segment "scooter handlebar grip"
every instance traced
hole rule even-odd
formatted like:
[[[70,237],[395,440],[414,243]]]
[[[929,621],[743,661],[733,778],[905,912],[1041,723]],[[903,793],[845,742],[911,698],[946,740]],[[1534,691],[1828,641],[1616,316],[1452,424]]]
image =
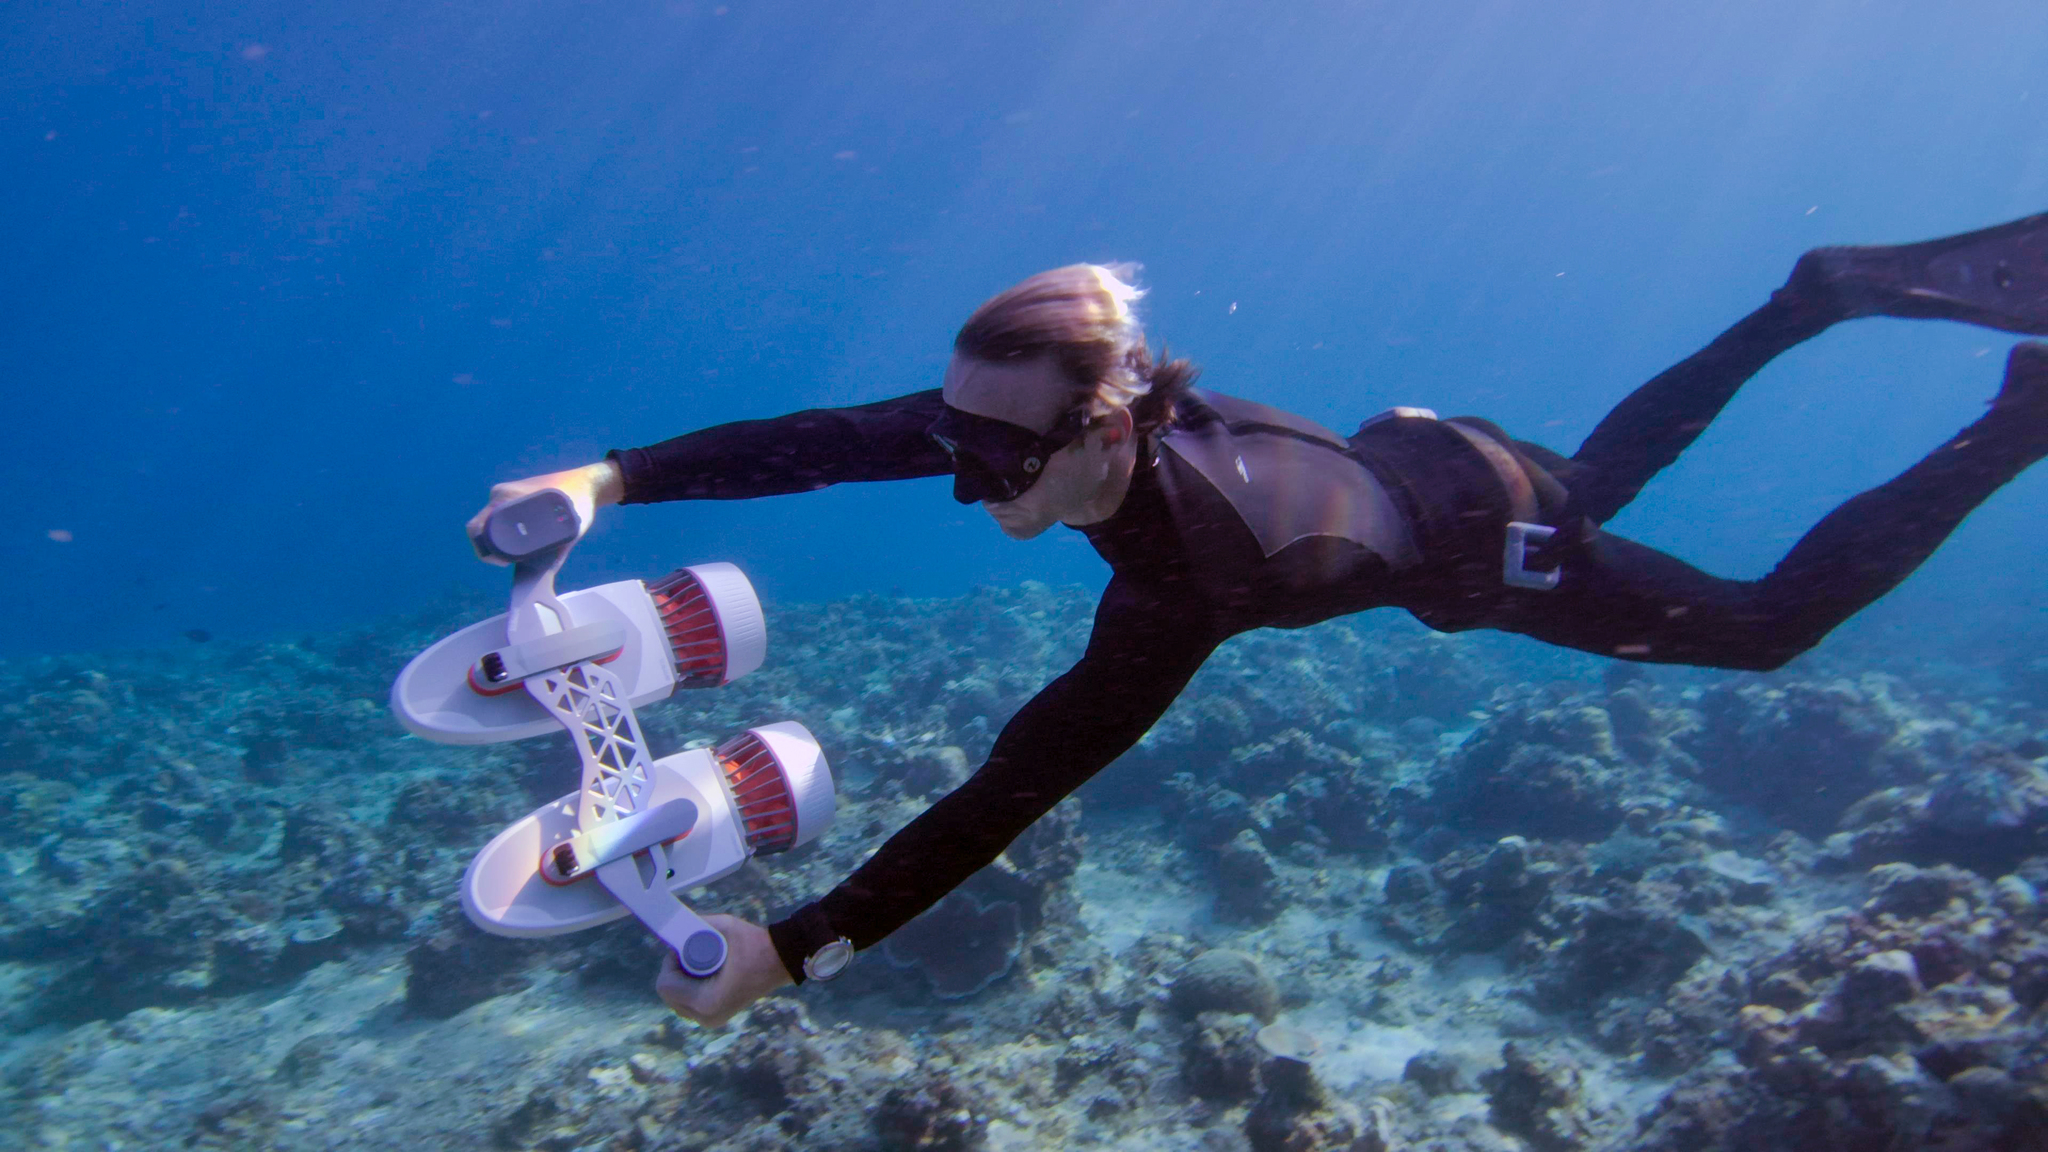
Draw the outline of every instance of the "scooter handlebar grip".
[[[491,555],[513,561],[523,560],[547,550],[573,542],[580,535],[581,527],[574,504],[566,494],[557,489],[550,488],[529,494],[500,506],[488,517],[478,541],[480,549]]]
[[[699,979],[711,977],[721,970],[727,957],[727,945],[723,936],[714,929],[706,928],[695,931],[687,937],[677,955],[679,966],[686,975]]]

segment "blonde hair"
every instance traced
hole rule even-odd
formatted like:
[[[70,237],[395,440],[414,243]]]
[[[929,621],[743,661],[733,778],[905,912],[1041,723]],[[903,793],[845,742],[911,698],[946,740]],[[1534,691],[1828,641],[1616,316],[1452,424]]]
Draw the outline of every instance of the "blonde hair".
[[[1172,421],[1174,403],[1198,372],[1187,359],[1154,364],[1134,304],[1146,294],[1133,282],[1140,268],[1134,264],[1074,264],[1034,275],[982,304],[961,328],[954,345],[956,354],[991,362],[1051,355],[1074,388],[1076,404],[1084,404],[1089,418],[1099,418],[1130,409],[1139,428],[1148,431]]]

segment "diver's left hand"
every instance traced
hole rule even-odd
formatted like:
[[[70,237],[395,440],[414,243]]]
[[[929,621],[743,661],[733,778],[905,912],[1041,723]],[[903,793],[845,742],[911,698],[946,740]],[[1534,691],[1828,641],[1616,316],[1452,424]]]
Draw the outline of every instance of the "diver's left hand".
[[[734,1016],[765,995],[794,982],[782,964],[766,929],[730,915],[715,914],[704,917],[707,923],[725,936],[728,948],[725,965],[711,977],[699,979],[684,974],[674,953],[665,949],[655,988],[661,999],[675,1014],[709,1028],[722,1028]]]

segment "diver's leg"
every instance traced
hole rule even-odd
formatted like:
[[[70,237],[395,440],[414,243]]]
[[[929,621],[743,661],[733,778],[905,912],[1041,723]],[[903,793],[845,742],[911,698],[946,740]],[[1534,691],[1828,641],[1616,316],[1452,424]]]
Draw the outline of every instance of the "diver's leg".
[[[2003,388],[1985,415],[1896,478],[1844,503],[1816,525],[1766,577],[1756,581],[1724,580],[1612,533],[1596,532],[1564,557],[1564,577],[1554,591],[1514,591],[1499,598],[1482,623],[1574,648],[1632,660],[1756,670],[1774,669],[1814,645],[1832,629],[1898,585],[1988,496],[2048,453],[2048,345],[2024,342],[2012,351]]]
[[[1774,616],[1789,623],[1801,622],[1813,641],[1896,586],[1925,560],[1970,512],[1997,489],[2048,454],[2048,344],[2028,342],[2016,346],[2009,355],[2004,384],[1987,413],[1892,481],[1847,500],[1808,532],[1759,586],[1760,597]]]
[[[1677,459],[1729,402],[1743,383],[1779,354],[1823,331],[1844,317],[1787,286],[1776,291],[1769,302],[1729,328],[1704,348],[1640,386],[1608,412],[1571,459],[1570,485],[1575,509],[1600,524],[1626,506],[1655,475]]]
[[[1760,670],[1775,668],[1802,649],[1770,652],[1765,620],[1752,583],[1715,577],[1667,554],[1604,530],[1593,530],[1567,552],[1561,582],[1552,590],[1503,589],[1491,595],[1482,614],[1458,621],[1460,627],[1482,626],[1522,634],[1556,645],[1632,661]]]
[[[1909,245],[1821,248],[1802,255],[1788,281],[1767,303],[1693,355],[1632,392],[1605,417],[1575,454],[1571,485],[1576,509],[1600,523],[1612,517],[1706,428],[1745,381],[1777,355],[1840,321],[1872,315],[1961,321],[2023,334],[2048,335],[2048,213],[1957,236]]]

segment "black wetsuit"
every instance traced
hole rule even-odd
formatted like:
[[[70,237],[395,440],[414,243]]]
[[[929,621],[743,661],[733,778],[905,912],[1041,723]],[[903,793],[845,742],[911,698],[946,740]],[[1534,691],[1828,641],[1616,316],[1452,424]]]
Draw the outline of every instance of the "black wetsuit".
[[[973,778],[908,824],[828,896],[769,929],[786,967],[801,981],[803,958],[838,934],[866,949],[988,864],[1031,823],[1134,744],[1154,724],[1220,642],[1253,627],[1298,627],[1373,607],[1400,606],[1440,631],[1490,626],[1621,659],[1753,669],[1777,668],[1904,578],[1990,492],[2048,451],[2048,435],[1996,410],[1904,474],[1830,514],[1763,580],[1727,581],[1597,528],[1695,437],[1746,377],[1776,352],[1826,326],[1783,298],[1623,402],[1573,459],[1507,437],[1485,421],[1402,416],[1370,422],[1348,439],[1273,408],[1194,390],[1140,458],[1128,495],[1112,518],[1082,529],[1113,571],[1082,659],[1018,710]],[[627,503],[782,495],[842,483],[948,475],[951,459],[925,435],[943,404],[936,389],[873,404],[725,425],[619,453]],[[1532,567],[1562,567],[1556,589],[1509,587],[1502,579],[1506,524],[1529,519],[1560,529]]]

